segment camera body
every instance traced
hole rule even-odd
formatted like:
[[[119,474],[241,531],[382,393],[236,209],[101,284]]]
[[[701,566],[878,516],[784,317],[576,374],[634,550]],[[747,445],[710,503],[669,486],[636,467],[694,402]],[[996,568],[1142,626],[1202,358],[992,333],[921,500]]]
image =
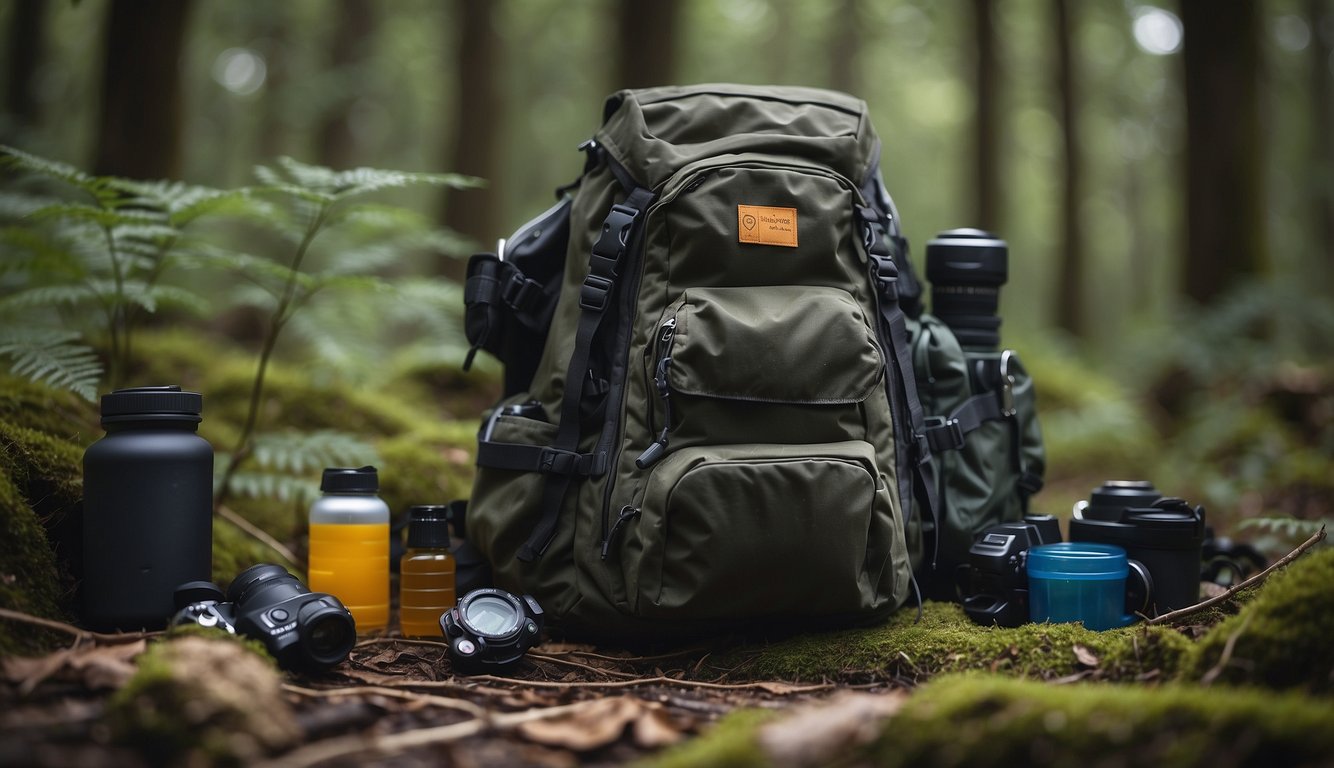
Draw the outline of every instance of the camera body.
[[[969,551],[967,563],[959,567],[958,586],[964,597],[962,604],[965,613],[977,624],[1016,627],[1029,621],[1028,581],[1026,565],[1028,552],[1031,547],[1060,541],[1059,524],[1053,516],[1026,516],[1024,522],[998,524],[980,532]]]
[[[526,651],[539,641],[544,622],[544,610],[531,595],[518,596],[497,588],[475,589],[462,597],[456,606],[441,616],[440,623],[443,634],[449,642],[449,654],[456,673],[473,674],[494,671],[503,671],[518,661]]]
[[[312,592],[281,566],[261,563],[248,569],[234,579],[226,593],[212,583],[199,581],[187,582],[176,589],[175,598],[178,611],[171,623],[175,626],[189,624],[218,628],[262,642],[283,669],[323,670],[342,662],[355,644],[356,632],[354,619],[345,606],[333,595]]]

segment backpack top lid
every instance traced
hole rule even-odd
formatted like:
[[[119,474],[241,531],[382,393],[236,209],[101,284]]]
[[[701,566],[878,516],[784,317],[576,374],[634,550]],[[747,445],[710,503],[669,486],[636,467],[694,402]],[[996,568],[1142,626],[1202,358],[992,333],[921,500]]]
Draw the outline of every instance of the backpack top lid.
[[[679,169],[695,161],[720,155],[756,152],[800,157],[832,168],[860,187],[878,164],[880,143],[868,119],[866,102],[838,92],[812,88],[709,84],[618,91],[607,100],[604,110],[604,123],[595,138],[643,187],[655,188]]]

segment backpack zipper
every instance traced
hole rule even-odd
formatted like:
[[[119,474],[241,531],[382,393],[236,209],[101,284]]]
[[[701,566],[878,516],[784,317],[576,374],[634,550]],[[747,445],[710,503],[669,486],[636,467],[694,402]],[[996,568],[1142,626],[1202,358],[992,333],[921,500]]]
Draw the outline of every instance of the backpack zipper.
[[[619,531],[623,524],[639,515],[641,510],[637,507],[627,505],[621,508],[617,518],[614,522],[603,541],[601,549],[601,560],[607,560],[609,556],[611,545],[616,535]]]
[[[639,469],[646,469],[662,458],[668,447],[668,435],[671,428],[671,410],[670,387],[668,375],[672,360],[671,354],[676,330],[677,319],[673,316],[662,323],[659,330],[658,345],[661,351],[655,367],[654,383],[658,398],[663,402],[664,418],[662,430],[657,438],[634,462]]]

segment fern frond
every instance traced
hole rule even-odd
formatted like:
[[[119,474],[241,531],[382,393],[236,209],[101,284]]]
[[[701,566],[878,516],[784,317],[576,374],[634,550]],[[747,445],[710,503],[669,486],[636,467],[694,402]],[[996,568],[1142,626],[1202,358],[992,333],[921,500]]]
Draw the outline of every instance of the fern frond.
[[[203,296],[182,287],[159,284],[150,285],[141,280],[123,282],[122,291],[125,300],[140,306],[149,313],[156,313],[158,306],[170,306],[190,311],[197,315],[207,314],[210,305]]]
[[[230,482],[232,495],[258,499],[275,499],[281,502],[297,502],[305,504],[313,502],[319,495],[319,483],[314,480],[294,476],[241,470],[233,474]],[[221,473],[215,473],[216,478],[221,479]]]
[[[60,305],[76,306],[103,297],[96,280],[88,283],[72,284],[42,285],[17,291],[0,299],[0,310],[7,311],[22,309]]]
[[[1329,525],[1331,521],[1318,519],[1310,520],[1291,517],[1259,517],[1243,520],[1238,527],[1242,529],[1255,529],[1262,532],[1292,539],[1303,539],[1308,538],[1319,531],[1321,527]]]
[[[0,167],[5,167],[54,179],[84,190],[95,195],[100,194],[104,184],[95,177],[69,165],[30,154],[6,145],[0,145]]]
[[[46,329],[0,328],[0,355],[11,359],[11,372],[33,381],[72,391],[90,401],[95,401],[97,386],[102,374],[102,367],[95,353],[86,346],[76,343],[79,338],[77,333]]]
[[[55,198],[45,196],[7,191],[0,191],[0,220],[19,220],[42,208],[61,202]]]
[[[163,214],[131,209],[112,209],[73,203],[58,203],[49,205],[32,212],[28,218],[33,221],[43,221],[59,219],[66,219],[94,224],[105,228],[160,225],[164,220]]]
[[[376,463],[378,459],[375,449],[368,443],[352,434],[331,430],[309,432],[288,431],[255,435],[252,456],[257,466],[275,472],[296,475],[314,472],[330,466],[357,466]]]
[[[457,189],[474,188],[484,186],[485,182],[480,178],[455,174],[443,174],[395,171],[367,168],[359,168],[333,174],[332,187],[337,197],[341,199],[383,190],[419,186],[441,186]]]
[[[395,206],[370,203],[361,203],[357,205],[342,207],[329,217],[329,226],[343,226],[352,231],[358,232],[364,230],[369,234],[394,233],[407,231],[426,230],[430,225],[429,220],[419,212]]]

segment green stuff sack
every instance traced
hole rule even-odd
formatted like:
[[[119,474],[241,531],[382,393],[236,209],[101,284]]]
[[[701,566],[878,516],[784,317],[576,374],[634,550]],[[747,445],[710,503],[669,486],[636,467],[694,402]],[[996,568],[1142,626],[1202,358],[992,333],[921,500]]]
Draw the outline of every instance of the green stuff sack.
[[[841,625],[882,619],[908,599],[914,558],[926,557],[922,530],[936,492],[905,316],[898,301],[902,238],[878,172],[879,141],[859,99],[818,89],[707,85],[618,92],[607,101],[602,128],[585,145],[586,171],[555,207],[514,234],[498,254],[479,254],[470,261],[466,298],[468,338],[506,364],[505,395],[479,431],[478,472],[467,516],[468,537],[488,560],[497,586],[534,595],[566,635],[609,639],[664,638],[769,626]]]

